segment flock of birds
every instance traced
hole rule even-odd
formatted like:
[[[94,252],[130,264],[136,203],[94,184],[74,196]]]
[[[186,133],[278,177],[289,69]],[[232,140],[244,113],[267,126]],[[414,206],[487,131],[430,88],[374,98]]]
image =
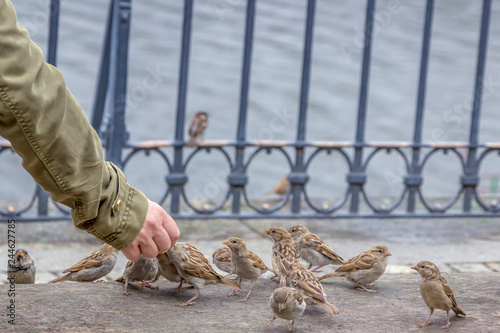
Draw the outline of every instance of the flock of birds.
[[[277,317],[291,321],[288,330],[292,330],[296,319],[302,315],[307,305],[317,305],[328,315],[340,314],[338,308],[328,301],[320,281],[335,276],[341,276],[352,282],[362,291],[372,293],[379,292],[370,288],[385,271],[390,253],[385,245],[377,245],[348,260],[342,258],[318,236],[312,233],[303,225],[297,225],[288,229],[278,226],[265,231],[274,241],[271,253],[272,268],[267,267],[261,258],[247,248],[246,244],[241,238],[231,237],[222,243],[227,246],[218,249],[212,254],[213,262],[220,270],[228,273],[225,277],[217,273],[204,255],[191,244],[179,241],[170,249],[154,258],[141,257],[137,260],[128,262],[121,277],[116,280],[124,283],[124,295],[129,296],[128,285],[132,282],[139,286],[141,290],[145,287],[159,289],[151,285],[162,276],[169,281],[179,283],[177,293],[184,283],[191,285],[196,291],[195,296],[185,302],[177,304],[182,307],[196,304],[195,300],[201,295],[200,287],[209,284],[223,284],[233,289],[227,296],[231,297],[241,290],[242,280],[250,280],[250,290],[240,302],[247,302],[251,294],[255,282],[265,273],[269,271],[275,274],[271,278],[276,285],[269,302],[270,307],[274,313],[274,317],[268,321],[269,326]],[[441,327],[446,328],[450,326],[449,311],[453,310],[456,315],[466,315],[458,306],[452,291],[436,265],[428,261],[422,261],[412,268],[422,276],[419,284],[421,294],[430,311],[430,315],[420,327],[430,324],[429,320],[435,309],[445,310],[447,314],[447,324]],[[111,272],[115,265],[118,251],[108,244],[104,244],[100,248],[69,268],[63,271],[63,275],[48,283],[66,281],[87,282],[96,281]],[[34,263],[26,250],[20,249],[15,253],[14,264],[8,268],[9,276],[14,274],[16,283],[34,283],[36,271]],[[318,277],[314,274],[327,265],[341,265],[334,272]],[[228,275],[237,275],[237,280],[229,280]],[[307,267],[300,262],[301,259],[309,265]]]

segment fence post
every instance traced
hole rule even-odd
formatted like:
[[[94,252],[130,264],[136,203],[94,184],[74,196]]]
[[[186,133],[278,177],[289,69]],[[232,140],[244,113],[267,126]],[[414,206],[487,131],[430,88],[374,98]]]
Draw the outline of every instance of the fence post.
[[[180,210],[180,198],[183,187],[188,179],[184,169],[183,160],[184,134],[185,113],[187,92],[188,72],[190,45],[192,18],[193,4],[193,0],[185,0],[184,5],[184,10],[181,51],[178,94],[177,104],[174,150],[174,161],[171,172],[166,177],[166,181],[172,192],[171,210],[170,214],[179,214]]]
[[[364,147],[364,138],[366,114],[366,108],[368,92],[369,71],[370,67],[373,26],[373,20],[375,8],[375,0],[368,0],[367,4],[365,25],[363,55],[362,63],[361,80],[357,120],[357,125],[354,148],[354,162],[352,168],[347,176],[347,180],[349,183],[349,190],[351,193],[351,198],[350,213],[357,213],[359,209],[359,196],[366,181],[366,176],[362,161],[362,155]]]
[[[477,65],[471,119],[468,155],[465,167],[464,173],[461,178],[461,182],[462,186],[465,191],[463,210],[465,212],[471,212],[472,199],[476,190],[476,187],[479,182],[478,168],[476,155],[477,151],[481,105],[485,63],[486,61],[486,53],[488,38],[489,21],[490,17],[491,0],[483,0],[483,7],[478,50]]]
[[[424,27],[423,36],[421,56],[419,80],[414,130],[412,153],[412,159],[408,174],[404,179],[404,183],[409,191],[407,212],[414,213],[416,208],[416,200],[422,181],[420,161],[420,154],[422,138],[422,128],[424,113],[424,109],[426,90],[426,81],[428,65],[428,60],[432,23],[434,0],[428,0],[426,6]]]

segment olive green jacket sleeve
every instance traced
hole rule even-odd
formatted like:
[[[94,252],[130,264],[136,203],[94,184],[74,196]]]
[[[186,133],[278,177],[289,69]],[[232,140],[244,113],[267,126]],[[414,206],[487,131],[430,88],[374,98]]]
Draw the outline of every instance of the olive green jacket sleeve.
[[[45,62],[40,48],[30,40],[27,30],[17,22],[15,10],[9,0],[0,0],[0,135],[10,141],[12,147],[22,158],[24,167],[31,175],[51,196],[54,200],[71,208],[74,225],[121,250],[132,242],[142,227],[147,212],[148,202],[146,197],[127,183],[124,175],[114,164],[103,161],[103,154],[100,140],[80,106],[67,88],[60,71]]]

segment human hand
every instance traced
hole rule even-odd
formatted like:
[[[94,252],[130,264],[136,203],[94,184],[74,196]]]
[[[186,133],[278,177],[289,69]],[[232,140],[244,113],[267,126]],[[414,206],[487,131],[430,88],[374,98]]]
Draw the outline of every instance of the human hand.
[[[157,254],[168,250],[172,247],[180,236],[180,232],[174,220],[167,214],[163,208],[156,203],[149,201],[147,214],[142,228],[137,236],[131,244],[122,250],[123,254],[130,260],[138,260],[141,254],[146,257],[151,258],[156,257]]]

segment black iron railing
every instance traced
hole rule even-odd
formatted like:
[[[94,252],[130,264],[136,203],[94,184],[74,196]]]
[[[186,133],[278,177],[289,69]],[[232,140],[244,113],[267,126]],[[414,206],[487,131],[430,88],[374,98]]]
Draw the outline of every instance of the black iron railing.
[[[326,142],[308,141],[306,137],[309,85],[316,0],[308,0],[302,63],[302,71],[296,140],[284,142],[272,141],[248,141],[246,134],[248,98],[252,59],[252,50],[256,0],[247,0],[239,111],[236,141],[203,141],[194,149],[185,149],[185,122],[193,0],[184,0],[184,6],[175,134],[173,141],[129,142],[125,121],[128,42],[131,11],[131,0],[111,0],[100,71],[91,123],[101,136],[106,152],[106,158],[125,168],[129,162],[142,153],[159,155],[165,163],[165,181],[163,194],[160,201],[174,218],[290,218],[425,217],[487,217],[500,216],[500,204],[495,200],[488,201],[478,193],[480,169],[485,158],[500,151],[500,142],[486,143],[478,142],[483,81],[490,19],[491,0],[483,0],[470,130],[468,142],[422,142],[422,135],[434,1],[427,0],[425,14],[413,138],[412,142],[365,142],[365,133],[374,15],[376,7],[376,0],[367,0],[357,119],[354,142]],[[184,190],[188,179],[186,171],[196,154],[216,150],[222,154],[230,170],[227,176],[227,189],[221,201],[214,203],[194,202]],[[263,152],[268,153],[275,152],[283,155],[288,164],[289,189],[279,201],[272,204],[251,200],[247,194],[248,170],[256,156]],[[321,154],[337,152],[348,168],[345,191],[334,203],[326,204],[311,197],[307,189],[311,162]],[[397,154],[403,160],[405,173],[402,179],[403,191],[389,204],[381,204],[368,196],[365,187],[367,180],[367,170],[373,158],[383,152]],[[443,204],[432,203],[422,192],[423,172],[429,160],[440,153],[457,157],[461,167],[461,176],[456,193]],[[68,211],[57,204],[56,212],[48,212],[48,196],[39,187],[27,207],[0,210],[0,220],[5,221],[14,215],[19,220],[46,220],[69,219]],[[48,61],[54,64],[57,45],[58,0],[52,0]],[[10,149],[8,142],[1,142],[0,153]],[[38,208],[36,214],[27,214],[36,204]]]

